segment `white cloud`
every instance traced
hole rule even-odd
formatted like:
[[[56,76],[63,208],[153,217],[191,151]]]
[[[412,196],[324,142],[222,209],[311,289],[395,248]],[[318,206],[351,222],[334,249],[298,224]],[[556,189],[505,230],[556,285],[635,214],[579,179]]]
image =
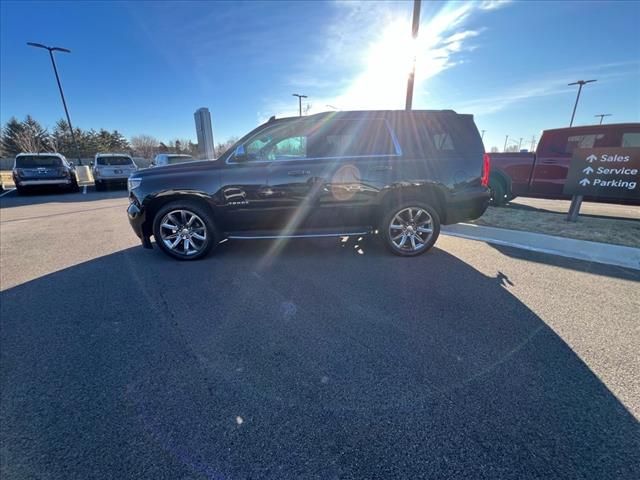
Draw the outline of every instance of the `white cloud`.
[[[483,0],[480,5],[480,9],[485,10],[493,10],[504,7],[505,6],[512,2],[512,0]]]
[[[566,94],[570,92],[575,92],[575,88],[567,85],[579,79],[595,78],[599,82],[593,88],[600,84],[631,75],[640,78],[640,61],[616,62],[585,66],[580,68],[573,68],[566,70],[532,78],[522,84],[506,89],[500,95],[480,95],[479,98],[468,101],[461,101],[453,108],[460,112],[467,112],[479,115],[488,115],[502,111],[514,105],[528,100],[560,94]]]
[[[415,42],[411,37],[412,2],[335,2],[336,16],[326,30],[324,48],[318,53],[309,57],[308,65],[290,76],[288,83],[294,88],[306,89],[303,93],[309,94],[312,105],[311,113],[328,110],[327,104],[342,110],[355,109],[398,109],[404,107],[407,79],[414,56],[416,60],[415,89],[415,103],[425,90],[424,85],[428,80],[464,61],[464,54],[474,48],[473,39],[482,33],[483,29],[468,27],[469,19],[485,10],[495,9],[494,2],[427,2],[423,3],[419,36]],[[296,115],[295,102],[266,102],[264,110],[280,116]],[[269,117],[271,113],[259,117]]]

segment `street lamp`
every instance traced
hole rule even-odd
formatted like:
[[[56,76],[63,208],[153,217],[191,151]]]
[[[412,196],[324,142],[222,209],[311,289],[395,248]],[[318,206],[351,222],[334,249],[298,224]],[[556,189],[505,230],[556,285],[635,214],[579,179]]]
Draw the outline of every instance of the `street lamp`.
[[[302,108],[301,104],[302,102],[302,98],[309,98],[305,95],[303,95],[294,93],[292,96],[298,97],[299,109],[299,115],[301,118],[302,114]]]
[[[78,164],[82,166],[78,144],[76,140],[70,117],[66,103],[63,91],[53,53],[55,51],[67,53],[71,53],[71,51],[67,49],[59,47],[50,47],[37,43],[27,42],[27,45],[38,48],[46,49],[49,53],[57,83],[60,93],[68,124],[71,132],[72,140],[74,143],[76,150],[76,154],[78,158]]]
[[[591,80],[586,80],[588,81],[581,80],[568,84],[568,86],[580,85],[579,86],[579,87],[576,99],[574,106],[572,115],[570,123],[570,127],[572,127],[577,106],[580,96],[581,90],[584,85],[590,83],[598,81],[594,79]]]
[[[412,106],[415,74],[416,60],[416,55],[415,51],[412,60],[411,69],[408,76],[407,84],[406,97],[405,110],[411,110]],[[413,10],[412,31],[412,37],[414,45],[417,41],[420,23],[421,0],[414,0]]]
[[[600,117],[600,121],[599,124],[601,125],[604,117],[612,116],[612,114],[597,114],[599,115],[594,115],[594,117]]]

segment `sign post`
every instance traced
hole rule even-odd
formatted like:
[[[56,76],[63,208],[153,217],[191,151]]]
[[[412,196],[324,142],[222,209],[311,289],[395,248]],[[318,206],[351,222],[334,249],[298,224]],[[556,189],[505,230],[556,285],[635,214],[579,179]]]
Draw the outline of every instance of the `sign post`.
[[[640,148],[599,147],[586,149],[574,149],[573,155],[564,189],[564,195],[572,195],[572,201],[566,221],[576,221],[582,201],[584,196],[596,198],[619,199],[640,199]]]

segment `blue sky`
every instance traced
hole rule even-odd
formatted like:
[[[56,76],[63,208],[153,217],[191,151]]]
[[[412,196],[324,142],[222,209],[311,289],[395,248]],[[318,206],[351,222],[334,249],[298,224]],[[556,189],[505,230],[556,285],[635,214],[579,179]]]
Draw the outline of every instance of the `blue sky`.
[[[83,128],[117,129],[127,136],[146,133],[164,140],[195,137],[193,112],[202,105],[211,108],[215,141],[243,134],[271,115],[297,114],[296,92],[309,95],[310,112],[325,111],[330,104],[340,109],[403,108],[407,69],[413,52],[418,57],[414,108],[450,108],[474,115],[479,129],[485,129],[485,147],[503,146],[505,135],[529,140],[543,129],[568,125],[576,89],[565,84],[580,79],[599,79],[584,89],[576,117],[576,124],[594,123],[594,114],[611,113],[610,122],[640,122],[640,2],[517,2],[423,2],[419,41],[409,40],[412,2],[83,2],[1,2],[0,9],[0,121],[31,114],[50,128],[64,114],[46,52],[25,46],[27,41],[63,46],[73,52],[56,56],[73,122]]]

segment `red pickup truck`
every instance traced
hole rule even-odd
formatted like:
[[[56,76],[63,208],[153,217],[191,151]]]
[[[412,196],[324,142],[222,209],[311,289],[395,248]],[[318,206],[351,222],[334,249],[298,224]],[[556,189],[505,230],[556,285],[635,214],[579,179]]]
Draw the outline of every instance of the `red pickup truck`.
[[[520,153],[490,153],[491,171],[489,184],[491,192],[491,201],[493,205],[501,205],[517,196],[562,199],[571,198],[563,195],[563,188],[566,180],[574,148],[613,147],[640,147],[640,123],[597,125],[544,130],[535,153],[524,152]],[[598,197],[598,201],[608,200]]]

